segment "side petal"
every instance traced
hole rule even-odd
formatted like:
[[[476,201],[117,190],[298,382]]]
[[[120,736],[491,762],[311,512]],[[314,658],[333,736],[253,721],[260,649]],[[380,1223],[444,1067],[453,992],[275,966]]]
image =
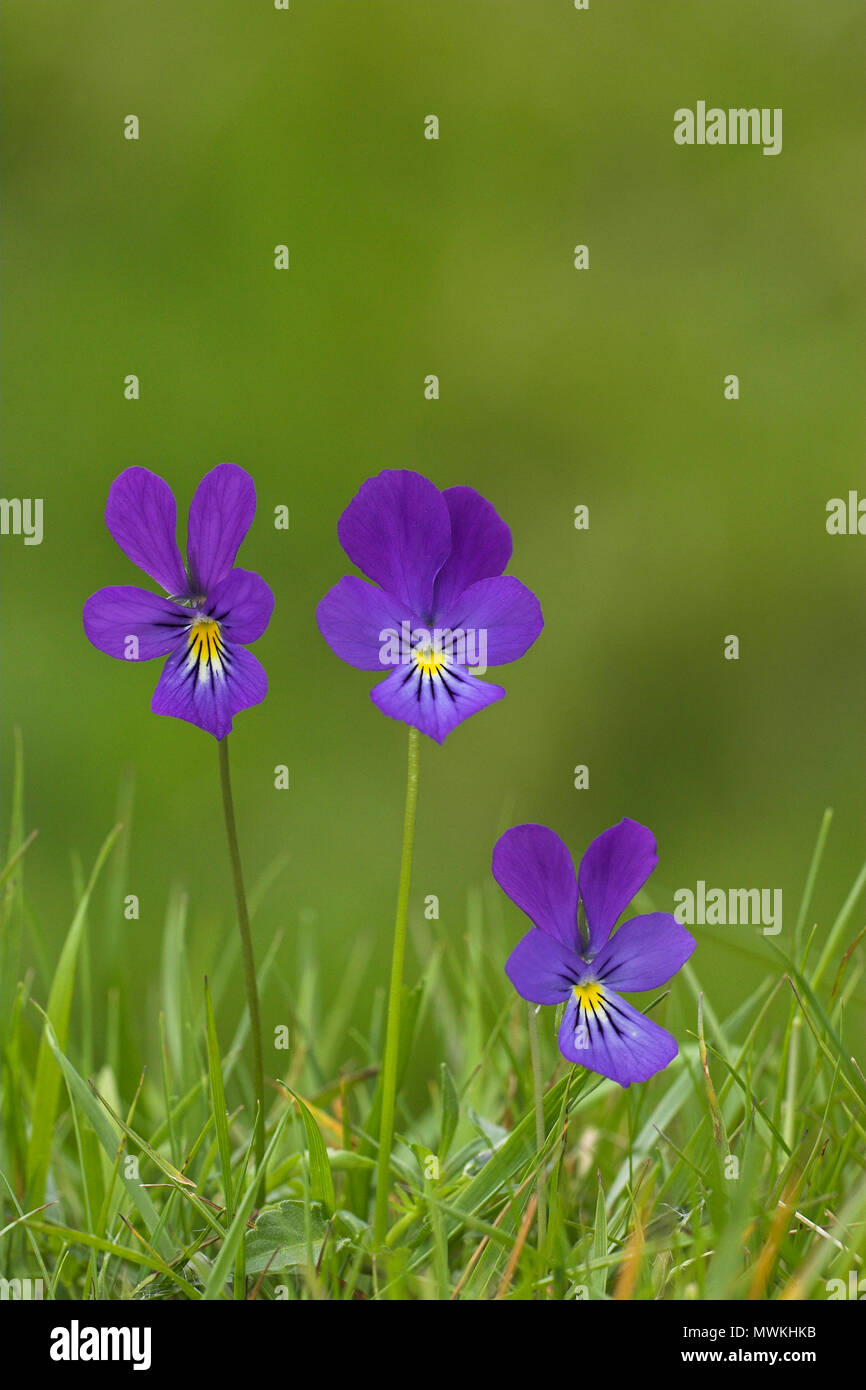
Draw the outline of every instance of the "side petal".
[[[469,717],[504,697],[505,691],[501,687],[480,681],[458,666],[447,666],[434,675],[420,670],[413,664],[400,666],[371,691],[371,699],[384,714],[417,728],[440,744],[455,727]]]
[[[176,539],[177,516],[175,499],[167,483],[156,474],[142,467],[130,467],[114,480],[109,491],[105,515],[106,524],[115,541],[133,563],[154,579],[170,595],[184,595],[187,591],[187,579]]]
[[[471,487],[458,486],[443,490],[442,494],[449,512],[451,527],[451,546],[449,555],[436,577],[434,595],[434,611],[438,614],[448,609],[461,593],[479,580],[501,575],[506,567],[512,554],[512,539],[510,530],[490,502]]]
[[[343,513],[338,524],[339,541],[347,555],[364,573],[384,590],[394,595],[406,608],[400,619],[411,620],[416,613],[422,621],[431,621],[435,577],[450,552],[451,530],[448,509],[442,495],[433,483],[419,474],[406,470],[388,470],[366,481]]]
[[[597,837],[589,846],[581,862],[579,872],[579,890],[589,929],[589,948],[591,956],[598,952],[610,934],[617,920],[652,873],[657,863],[656,843],[653,835],[646,827],[629,818],[624,819]]]
[[[267,693],[267,675],[258,660],[242,646],[226,641],[217,652],[202,659],[201,649],[186,645],[173,652],[168,658],[153,696],[151,707],[153,713],[174,717],[193,724],[221,740],[231,731],[233,716],[240,711],[263,701]]]
[[[210,592],[206,608],[207,614],[220,623],[229,641],[246,645],[258,639],[264,632],[270,620],[274,605],[274,596],[269,586],[257,573],[240,569],[233,569]]]
[[[646,1017],[612,991],[604,989],[596,1007],[584,1007],[574,995],[567,1006],[560,1027],[558,1041],[560,1050],[567,1059],[627,1087],[632,1083],[644,1081],[668,1065],[678,1053],[678,1044],[671,1034]]]
[[[376,586],[355,576],[344,576],[320,601],[316,610],[317,622],[321,633],[333,652],[344,661],[358,669],[381,670],[393,665],[393,661],[382,661],[380,654],[393,633],[398,644],[402,634],[401,623],[408,619],[399,600]]]
[[[188,554],[191,587],[195,593],[206,594],[232,570],[237,552],[254,518],[256,507],[256,494],[252,478],[244,469],[232,463],[223,463],[210,470],[200,482],[190,505],[188,528]]]
[[[536,824],[526,824],[509,829],[498,840],[493,852],[492,871],[501,888],[538,928],[555,938],[572,953],[579,950],[580,942],[577,920],[578,887],[571,855],[563,841],[549,828]]]
[[[163,656],[184,640],[184,630],[189,624],[189,612],[166,598],[132,586],[110,586],[100,590],[87,600],[83,609],[83,626],[89,641],[101,651],[117,659],[141,661]]]
[[[462,633],[465,650],[471,653],[470,665],[476,664],[481,667],[505,664],[521,657],[536,640],[544,626],[540,604],[533,592],[511,575],[484,579],[472,585],[461,594],[447,612],[447,618],[436,621],[455,634]]]
[[[505,971],[518,993],[526,1000],[540,1004],[557,1004],[567,999],[575,982],[580,976],[583,963],[576,954],[546,932],[533,927],[520,941],[511,953],[505,965]]]
[[[654,989],[662,985],[678,971],[696,948],[696,939],[669,913],[651,913],[636,917],[623,924],[608,940],[592,963],[593,974],[616,991],[638,991]]]

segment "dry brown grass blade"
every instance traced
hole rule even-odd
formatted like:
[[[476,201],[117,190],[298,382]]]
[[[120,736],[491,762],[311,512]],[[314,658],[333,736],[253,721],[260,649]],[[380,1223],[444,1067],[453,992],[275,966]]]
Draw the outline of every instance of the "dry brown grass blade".
[[[508,1263],[495,1296],[496,1300],[503,1299],[508,1292],[514,1273],[534,1219],[537,1205],[537,1194],[534,1193],[530,1199],[516,1240],[509,1257]]]

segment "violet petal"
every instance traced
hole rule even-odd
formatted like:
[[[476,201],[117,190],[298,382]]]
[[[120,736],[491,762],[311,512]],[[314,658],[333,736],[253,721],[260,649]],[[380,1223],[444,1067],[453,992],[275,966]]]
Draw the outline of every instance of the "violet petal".
[[[320,632],[334,653],[344,661],[358,669],[383,671],[390,663],[381,660],[380,654],[387,641],[382,635],[393,631],[399,641],[402,621],[410,621],[410,630],[414,625],[407,616],[401,602],[389,593],[356,576],[345,576],[324,596],[317,606],[316,615]]]
[[[442,495],[432,482],[409,470],[387,470],[366,481],[342,514],[338,526],[339,541],[350,559],[372,580],[397,598],[406,610],[401,619],[410,620],[415,613],[424,621],[431,620],[434,579],[450,551],[451,531],[448,510]]]
[[[573,985],[579,976],[582,963],[576,954],[550,934],[535,927],[523,936],[509,956],[505,966],[506,973],[517,991],[524,999],[539,1004],[557,1004],[568,998]]]
[[[142,467],[130,467],[119,475],[111,485],[106,506],[105,518],[108,529],[116,542],[133,563],[154,579],[169,594],[181,596],[187,592],[187,579],[176,539],[177,516],[175,499],[167,483],[156,474]]]
[[[649,913],[632,918],[616,930],[592,961],[592,972],[605,984],[618,991],[640,991],[658,988],[669,980],[693,953],[697,943],[692,935],[669,913]]]
[[[168,658],[153,696],[151,708],[154,713],[178,718],[194,724],[220,740],[231,731],[233,716],[240,711],[263,701],[267,693],[267,675],[258,660],[242,646],[224,640],[217,660],[197,660],[193,648],[188,644],[175,650]]]
[[[269,586],[257,573],[237,568],[230,571],[209,593],[206,612],[220,623],[228,640],[236,643],[247,644],[257,640],[267,628],[274,606],[274,596]]]
[[[578,887],[570,852],[561,839],[550,828],[536,824],[526,824],[509,829],[501,836],[494,849],[492,867],[494,876],[502,889],[538,928],[554,937],[573,952],[579,952],[580,944],[577,920]]]
[[[256,508],[256,495],[253,480],[245,470],[232,463],[223,463],[210,470],[199,483],[190,506],[188,529],[188,555],[191,587],[196,593],[207,594],[232,570],[237,552],[253,521]]]
[[[426,675],[413,664],[396,668],[389,676],[371,691],[371,699],[384,714],[417,728],[440,744],[456,726],[475,713],[504,697],[505,692],[501,687],[479,680],[460,667],[450,666],[437,675]]]
[[[558,1040],[560,1050],[567,1059],[626,1087],[635,1082],[642,1082],[668,1065],[678,1053],[677,1042],[671,1034],[649,1019],[611,990],[604,989],[597,1008],[582,1007],[573,993],[563,1015]]]
[[[109,586],[98,591],[87,600],[83,609],[83,625],[88,639],[99,650],[117,659],[142,661],[166,655],[180,642],[184,642],[184,631],[190,620],[189,611],[165,598],[134,586]]]
[[[446,560],[436,577],[433,606],[437,616],[449,608],[461,593],[479,580],[503,574],[512,553],[511,532],[490,502],[469,486],[456,486],[444,490],[442,494],[449,512],[451,529],[451,548]]]
[[[600,950],[621,915],[657,866],[656,842],[653,835],[646,827],[631,819],[625,818],[597,837],[589,846],[582,859],[578,875],[580,898],[584,908],[589,932],[589,952],[594,955]]]
[[[438,626],[471,635],[471,649],[479,665],[497,666],[516,660],[523,655],[538,637],[544,625],[540,604],[533,592],[512,575],[479,580],[460,594],[442,619],[437,618]]]

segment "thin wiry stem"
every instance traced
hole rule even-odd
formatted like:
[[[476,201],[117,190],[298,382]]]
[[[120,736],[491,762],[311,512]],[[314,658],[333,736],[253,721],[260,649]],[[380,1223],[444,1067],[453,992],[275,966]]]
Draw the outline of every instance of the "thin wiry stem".
[[[387,1228],[390,1163],[394,1126],[400,1034],[400,1019],[402,984],[419,778],[419,730],[409,727],[407,782],[401,862],[390,981],[385,1052],[382,1077],[382,1100],[377,1175],[374,1229],[374,1245],[377,1249],[383,1245]]]
[[[264,1164],[265,1142],[264,1071],[260,1010],[253,946],[238,841],[229,764],[228,740],[227,736],[218,742],[223,804],[243,957],[245,983],[253,1051],[253,1082],[258,1111],[255,1127],[255,1141],[256,1171],[259,1188],[258,1199],[259,1205],[265,1199],[266,1177]]]
[[[546,1138],[546,1132],[544,1108],[544,1090],[539,1041],[536,1009],[534,1005],[527,1004],[527,1014],[535,1112],[536,1144],[539,1157],[543,1151]],[[537,1233],[539,1250],[543,1249],[546,1237],[546,1202],[544,1165],[540,1164],[537,1176]]]

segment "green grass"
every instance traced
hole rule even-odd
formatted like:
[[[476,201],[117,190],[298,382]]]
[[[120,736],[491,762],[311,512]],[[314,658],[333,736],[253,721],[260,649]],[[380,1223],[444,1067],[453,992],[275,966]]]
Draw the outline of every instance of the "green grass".
[[[1,1271],[6,1278],[43,1278],[46,1299],[825,1299],[830,1279],[862,1278],[866,1246],[866,1080],[861,1069],[863,1004],[857,918],[865,870],[828,923],[812,923],[811,902],[831,821],[824,817],[789,952],[773,944],[766,975],[726,1018],[715,1014],[712,985],[689,966],[650,1008],[680,1039],[680,1055],[664,1073],[629,1091],[565,1063],[555,1049],[552,1009],[538,1015],[537,1091],[526,1008],[511,992],[501,968],[512,941],[493,885],[471,892],[459,940],[417,914],[409,920],[419,979],[405,989],[386,1248],[374,1254],[372,1230],[384,1023],[383,991],[364,996],[366,948],[355,945],[338,998],[321,999],[316,937],[308,931],[299,941],[297,978],[283,978],[277,941],[259,950],[261,990],[283,1001],[290,1046],[268,1052],[267,1204],[257,1212],[252,1140],[254,1108],[247,1017],[231,1018],[224,995],[238,962],[233,922],[214,945],[209,984],[190,977],[185,948],[188,903],[180,891],[171,896],[161,945],[153,942],[161,1011],[142,1040],[127,1019],[142,1016],[136,985],[105,945],[102,925],[129,846],[124,827],[110,831],[88,878],[76,867],[77,905],[58,961],[48,961],[25,892],[28,843],[19,757],[2,891],[3,1034]],[[94,1029],[93,1000],[107,999],[102,1036]],[[280,877],[267,874],[253,903]]]

